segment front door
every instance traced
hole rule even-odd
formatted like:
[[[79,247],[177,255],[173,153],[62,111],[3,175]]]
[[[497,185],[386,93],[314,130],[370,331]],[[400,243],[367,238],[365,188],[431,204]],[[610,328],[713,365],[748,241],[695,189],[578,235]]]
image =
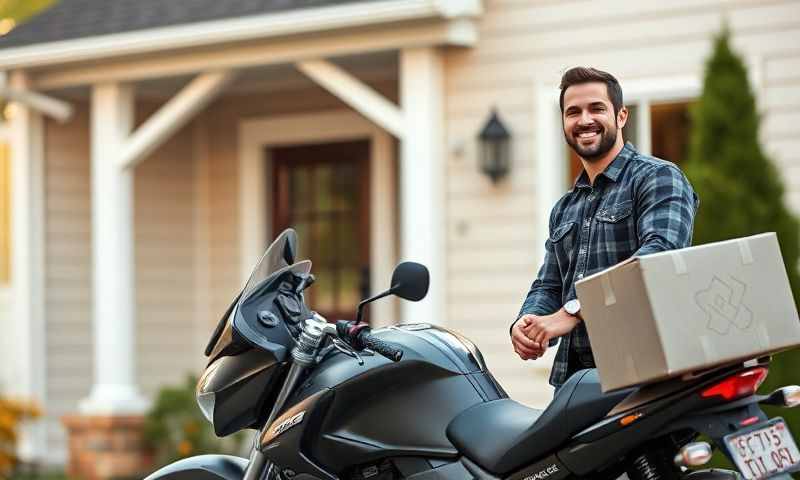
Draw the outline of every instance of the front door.
[[[330,320],[354,319],[358,302],[369,294],[369,163],[369,141],[343,142],[271,148],[270,152],[273,166],[273,231],[276,235],[289,226],[298,232],[300,247],[299,259],[312,259],[316,283],[306,291],[309,306]]]

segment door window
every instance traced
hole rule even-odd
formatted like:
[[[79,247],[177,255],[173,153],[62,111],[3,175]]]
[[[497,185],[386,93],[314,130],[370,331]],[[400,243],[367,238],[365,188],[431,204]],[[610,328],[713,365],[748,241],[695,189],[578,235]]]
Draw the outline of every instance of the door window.
[[[313,263],[313,271],[317,281],[308,291],[307,301],[311,307],[331,320],[354,318],[358,302],[369,293],[369,141],[358,141],[276,148],[272,149],[274,191],[273,232],[277,233],[288,227],[294,228],[298,234],[300,246],[300,258],[310,258]]]

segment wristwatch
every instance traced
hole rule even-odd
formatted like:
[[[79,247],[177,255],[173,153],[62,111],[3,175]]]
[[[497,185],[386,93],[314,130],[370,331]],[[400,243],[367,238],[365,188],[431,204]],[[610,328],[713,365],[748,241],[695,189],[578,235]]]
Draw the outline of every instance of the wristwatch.
[[[563,307],[565,311],[571,315],[581,318],[580,313],[581,306],[579,299],[572,299],[565,303]]]

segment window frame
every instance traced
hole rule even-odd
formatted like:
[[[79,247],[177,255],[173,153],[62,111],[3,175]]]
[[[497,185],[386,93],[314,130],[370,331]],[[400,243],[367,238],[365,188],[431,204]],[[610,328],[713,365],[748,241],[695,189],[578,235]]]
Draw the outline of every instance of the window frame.
[[[11,221],[11,210],[9,210],[8,215],[9,222],[8,229],[9,229],[8,234],[9,247],[7,252],[9,257],[7,260],[9,268],[8,277],[4,279],[0,277],[0,290],[6,290],[11,288],[13,280],[11,270],[12,255],[11,248],[11,236],[13,235]],[[0,125],[0,144],[5,144],[10,153],[11,146],[11,129],[9,124],[6,122]],[[9,184],[12,180],[13,174],[11,171],[12,166],[9,164]],[[13,201],[11,189],[8,190],[9,204]]]
[[[650,79],[627,82],[623,85],[623,89],[626,106],[637,106],[637,139],[632,140],[640,152],[647,155],[652,155],[651,106],[657,104],[679,102],[690,102],[696,100],[702,92],[702,80],[697,76],[688,76],[686,77],[674,77],[665,82],[658,79]]]

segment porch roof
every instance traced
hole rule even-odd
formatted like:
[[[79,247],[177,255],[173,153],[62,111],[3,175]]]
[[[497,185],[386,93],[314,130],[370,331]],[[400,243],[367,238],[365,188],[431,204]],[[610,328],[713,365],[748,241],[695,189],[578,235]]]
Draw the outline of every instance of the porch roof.
[[[376,0],[136,0],[60,0],[56,4],[0,38],[0,49],[97,36],[155,28],[234,18],[350,3],[368,3]]]
[[[432,20],[448,26],[440,44],[471,44],[476,36],[475,25],[460,21],[474,18],[481,13],[481,0],[136,0],[61,0],[58,4],[0,38],[0,70],[47,68],[110,59],[117,61],[136,56],[140,59],[147,55],[163,56],[166,52],[195,51],[199,48],[216,49],[227,45],[282,38],[296,42],[309,39],[301,34],[350,31],[360,27],[385,26],[402,27],[410,22]],[[420,39],[418,47],[426,42]],[[328,52],[316,52],[323,56]]]

